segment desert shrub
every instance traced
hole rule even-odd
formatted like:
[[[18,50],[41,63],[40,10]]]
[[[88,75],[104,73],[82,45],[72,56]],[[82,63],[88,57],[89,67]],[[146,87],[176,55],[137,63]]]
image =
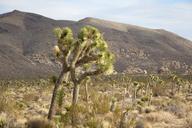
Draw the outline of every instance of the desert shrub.
[[[73,119],[72,118],[73,124],[74,125],[82,124],[84,121],[84,120],[87,113],[88,112],[87,107],[82,104],[77,104],[79,105],[71,106],[71,111],[70,109],[71,116]]]
[[[187,112],[186,113],[187,109],[185,104],[181,102],[176,100],[173,100],[167,104],[163,109],[165,111],[171,112],[172,113],[176,115],[177,117],[182,118],[186,116]]]
[[[99,120],[95,118],[92,118],[90,119],[86,122],[85,127],[92,128],[101,128],[101,121],[99,121]]]
[[[133,128],[137,125],[136,124],[137,119],[136,121],[137,116],[137,112],[136,111],[132,111],[132,108],[127,108],[127,111],[123,112],[121,115],[120,121],[119,122],[119,126],[117,127],[122,128]]]
[[[0,113],[3,112],[13,113],[15,111],[12,111],[16,109],[16,102],[12,100],[5,96],[1,95],[0,96]]]
[[[61,121],[64,125],[68,125],[71,124],[71,113],[72,112],[68,111],[64,114],[61,114]]]
[[[0,112],[2,112],[6,111],[8,104],[5,98],[5,97],[0,96]]]
[[[152,128],[151,124],[145,121],[141,120],[140,120],[136,122],[135,128]]]
[[[95,95],[92,99],[93,105],[93,111],[98,114],[104,114],[108,112],[109,112],[110,108],[110,98],[106,95],[101,95],[103,94],[99,95]]]
[[[9,106],[8,101],[5,94],[7,90],[7,87],[5,87],[0,85],[0,113],[6,111],[7,107]]]
[[[73,108],[72,106],[68,106],[64,108],[68,111],[64,114],[59,115],[61,116],[61,122],[66,125],[67,125],[71,124],[72,118],[72,114],[75,114],[76,115],[74,119],[74,122],[77,124],[81,124],[84,119],[85,121],[85,116],[86,116],[88,111],[86,107],[87,106],[84,106],[83,104],[79,104],[77,105]]]
[[[154,86],[152,87],[152,91],[154,96],[164,96],[168,95],[168,92],[164,90],[168,89],[167,88],[166,85],[162,84],[164,85],[160,84],[156,86]]]
[[[187,115],[189,116],[185,119],[186,121],[184,128],[192,128],[192,114],[189,114],[191,115]]]
[[[16,119],[14,117],[7,114],[3,112],[1,113],[0,114],[0,128],[20,128],[21,126],[22,125],[23,127],[23,124],[18,124],[19,123],[15,121]]]
[[[157,112],[152,112],[148,114],[145,115],[146,120],[152,122],[163,122],[163,121],[167,123],[173,123],[177,118],[177,117],[170,113],[168,112],[161,111]]]
[[[141,96],[141,101],[146,102],[150,100],[150,97],[146,95],[145,94],[142,98]]]
[[[31,120],[27,122],[27,128],[55,128],[55,124],[52,122],[46,119],[42,118],[33,118],[35,119],[31,119]]]
[[[114,96],[117,100],[118,101],[124,100],[123,99],[123,95],[120,93],[115,93]]]
[[[39,98],[38,93],[28,93],[23,95],[23,100],[26,101],[37,101]]]
[[[65,95],[64,90],[62,87],[58,92],[57,95],[57,105],[60,113],[61,109],[62,110],[64,98]]]
[[[87,113],[88,111],[87,111],[87,108],[86,105],[83,104],[78,104],[78,105],[76,105],[76,107],[75,107],[76,110],[75,111],[79,113]],[[72,106],[71,106],[72,107]],[[71,108],[72,109],[72,108]]]
[[[4,116],[0,115],[0,128],[5,128],[5,127],[7,124],[6,118]]]

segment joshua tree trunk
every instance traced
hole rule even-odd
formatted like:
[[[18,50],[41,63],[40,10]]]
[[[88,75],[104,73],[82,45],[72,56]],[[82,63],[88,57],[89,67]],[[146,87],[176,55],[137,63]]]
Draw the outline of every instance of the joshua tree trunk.
[[[79,84],[75,83],[73,84],[75,84],[73,90],[72,106],[72,121],[71,119],[72,123],[72,126],[75,127],[76,125],[76,120],[77,116],[76,118],[77,114],[77,108],[76,110],[77,106],[79,91]]]
[[[76,105],[78,101],[79,89],[79,84],[76,83],[74,86],[73,90],[73,94],[72,105],[75,106]]]
[[[65,70],[63,69],[59,76],[58,80],[56,81],[52,96],[51,103],[49,110],[48,117],[49,120],[52,120],[52,118],[55,113],[55,109],[56,99],[57,91],[63,80],[65,74]]]

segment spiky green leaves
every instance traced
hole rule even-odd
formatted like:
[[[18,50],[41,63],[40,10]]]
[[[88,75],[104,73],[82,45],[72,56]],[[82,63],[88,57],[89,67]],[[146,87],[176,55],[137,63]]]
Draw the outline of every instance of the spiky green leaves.
[[[98,60],[98,63],[97,63],[101,70],[105,72],[106,74],[110,74],[114,71],[113,67],[114,59],[114,55],[108,51],[103,51],[101,56]]]
[[[86,45],[90,47],[87,49],[90,49],[88,54],[93,56],[98,56],[98,58],[96,62],[96,64],[94,68],[98,68],[104,72],[108,74],[113,72],[113,68],[114,56],[108,49],[108,46],[102,35],[99,31],[99,30],[95,28],[90,26],[85,26],[87,27],[83,27],[78,35],[79,40],[83,41],[81,42],[86,42]],[[90,64],[86,64],[85,67],[91,67]]]
[[[60,38],[62,33],[62,29],[60,28],[55,28],[53,31],[54,35],[59,39]]]
[[[152,75],[152,73],[149,77],[149,80],[154,83],[156,84],[154,85],[159,84],[164,85],[164,81],[158,76],[156,75]]]
[[[59,39],[66,39],[67,41],[65,42],[69,42],[73,40],[73,34],[71,29],[67,27],[63,28],[55,28],[54,31],[55,36]]]
[[[54,29],[54,32],[56,36],[58,39],[58,46],[60,50],[60,51],[64,51],[66,53],[72,49],[74,39],[73,38],[73,34],[71,29],[67,27],[65,28],[58,28]]]
[[[90,39],[94,40],[99,39],[101,36],[101,32],[100,34],[99,30],[94,27],[90,26],[86,26],[84,27],[80,30],[80,31],[78,35],[78,38],[83,41],[88,40],[86,39]]]
[[[79,69],[84,70],[83,72],[93,71],[97,71],[98,70],[102,73],[104,73],[109,74],[113,72],[114,55],[108,50],[108,46],[102,35],[99,31],[99,30],[91,26],[84,26],[80,31],[77,39],[74,39],[72,31],[70,28],[56,28],[54,31],[58,40],[58,45],[54,47],[57,57],[60,58],[69,55],[68,60],[64,62],[68,62],[67,66],[68,65],[73,64],[73,68],[75,62],[75,66],[79,61],[82,64],[75,68],[81,68]]]

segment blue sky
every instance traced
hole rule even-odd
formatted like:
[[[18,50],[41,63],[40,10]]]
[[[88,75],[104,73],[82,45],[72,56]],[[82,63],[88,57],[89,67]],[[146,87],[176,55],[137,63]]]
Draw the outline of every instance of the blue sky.
[[[109,20],[125,23],[138,25],[141,26],[153,28],[162,28],[176,33],[191,40],[192,40],[192,0],[0,0],[0,13],[3,13],[11,11],[15,9],[23,11],[31,12],[40,14],[49,17],[56,19],[71,20],[77,20],[82,19],[86,17],[94,17]]]

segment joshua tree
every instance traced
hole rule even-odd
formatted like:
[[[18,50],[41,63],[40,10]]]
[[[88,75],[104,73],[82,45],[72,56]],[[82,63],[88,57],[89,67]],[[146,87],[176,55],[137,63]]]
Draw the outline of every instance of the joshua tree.
[[[171,87],[171,95],[174,95],[175,91],[175,85],[177,80],[179,80],[178,76],[174,74],[171,74],[169,80],[170,78],[172,82]]]
[[[180,93],[182,88],[185,84],[184,80],[178,77],[175,82],[176,82],[177,88],[177,93]]]
[[[151,92],[151,90],[154,96],[158,96],[159,94],[160,89],[159,91],[160,87],[162,87],[164,84],[164,82],[159,76],[155,75],[150,75],[149,78],[149,84],[147,86],[147,90],[146,88],[148,94],[149,93],[150,95]]]
[[[172,89],[171,93],[173,96],[176,92],[179,93],[180,93],[181,89],[184,87],[185,83],[184,79],[181,78],[174,74],[171,74],[170,78],[172,82],[171,91]],[[177,90],[174,89],[175,87],[176,89]]]
[[[72,48],[72,46],[68,45],[73,43],[73,35],[71,29],[67,28],[63,29],[58,28],[54,30],[56,36],[58,40],[58,46],[55,46],[54,49],[55,54],[58,60],[62,65],[62,69],[57,81],[55,77],[55,85],[52,96],[51,103],[48,115],[48,119],[51,120],[55,112],[55,108],[56,102],[57,91],[62,83],[65,76],[65,80],[67,83],[68,77],[68,72],[70,69],[68,65],[67,59],[68,61],[69,57],[69,56],[71,52]]]
[[[97,75],[102,74],[108,74],[113,72],[113,65],[114,57],[113,55],[108,49],[107,43],[105,41],[102,34],[95,28],[90,26],[86,26],[81,29],[76,40],[75,38],[74,40],[72,30],[69,28],[57,28],[56,31],[55,30],[58,39],[58,43],[55,47],[56,55],[58,59],[62,64],[62,71],[55,85],[55,88],[53,93],[53,97],[55,96],[54,93],[56,93],[59,85],[61,82],[64,75],[68,72],[70,73],[70,78],[73,84],[73,90],[72,107],[76,106],[78,101],[79,87],[82,81],[88,77],[89,76]],[[53,98],[52,98],[52,104],[53,102]]]
[[[142,87],[140,83],[136,81],[134,81],[133,84],[133,88],[134,88],[133,92],[133,96],[132,99],[133,105],[135,105],[138,93],[140,90],[141,88],[142,90]]]

